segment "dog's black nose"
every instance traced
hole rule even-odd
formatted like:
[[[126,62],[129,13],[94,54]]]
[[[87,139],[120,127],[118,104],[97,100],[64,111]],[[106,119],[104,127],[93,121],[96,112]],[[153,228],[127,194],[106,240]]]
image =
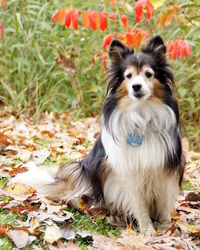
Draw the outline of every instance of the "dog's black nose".
[[[138,92],[141,88],[142,87],[141,84],[134,84],[136,85],[132,85],[133,90],[136,92]]]

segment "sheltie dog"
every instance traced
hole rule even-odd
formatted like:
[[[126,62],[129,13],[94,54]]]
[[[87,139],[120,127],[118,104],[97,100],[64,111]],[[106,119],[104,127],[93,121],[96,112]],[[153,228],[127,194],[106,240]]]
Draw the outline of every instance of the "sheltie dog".
[[[162,227],[167,227],[172,219],[170,214],[175,205],[183,176],[185,164],[182,149],[179,122],[179,112],[177,102],[172,92],[174,84],[173,72],[166,57],[166,48],[161,36],[154,36],[142,49],[140,53],[135,53],[133,49],[116,40],[111,41],[109,52],[110,63],[107,73],[108,83],[107,94],[103,105],[102,114],[101,132],[91,152],[81,161],[62,166],[55,175],[53,181],[44,186],[44,191],[49,198],[56,200],[63,200],[71,202],[77,206],[82,197],[88,197],[96,203],[104,204],[110,213],[130,222],[136,220],[140,232],[154,235],[155,231],[151,218],[157,218]],[[31,183],[32,175],[30,175],[27,183]]]

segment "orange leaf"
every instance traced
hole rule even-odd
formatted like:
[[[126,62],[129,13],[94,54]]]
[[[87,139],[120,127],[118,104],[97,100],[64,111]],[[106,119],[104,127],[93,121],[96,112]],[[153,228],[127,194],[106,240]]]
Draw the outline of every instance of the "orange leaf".
[[[66,10],[64,9],[60,9],[62,10],[59,10],[57,18],[59,22],[60,25],[63,25],[63,21],[65,17],[66,13]]]
[[[154,8],[151,2],[149,1],[151,0],[147,0],[145,6],[147,13],[147,19],[151,19],[150,18],[154,13]]]
[[[25,167],[19,167],[21,166],[14,168],[10,171],[9,172],[10,175],[15,175],[19,173],[22,173],[27,171],[29,170]]]
[[[112,8],[115,8],[116,2],[116,0],[112,0]]]
[[[75,30],[79,29],[78,28],[78,23],[79,15],[79,11],[78,10],[74,10],[72,14],[72,25]]]
[[[2,3],[2,9],[4,9],[7,4],[7,0],[3,0],[1,1]]]
[[[89,25],[89,17],[88,16],[89,12],[88,11],[84,11],[82,14],[82,19],[83,25],[85,29],[88,29]]]
[[[72,14],[73,10],[69,10],[69,12],[68,10],[65,16],[65,26],[69,28],[71,24],[71,22]]]
[[[115,13],[111,13],[109,17],[111,19],[112,19],[114,24],[116,24],[116,22],[117,14]]]
[[[50,131],[45,130],[41,131],[42,136],[43,135],[46,135],[51,138],[54,137],[54,133]]]
[[[143,15],[143,2],[144,1],[140,0],[136,2],[135,5],[135,18],[137,23],[140,23],[141,20]]]
[[[91,11],[89,14],[88,18],[89,16],[89,20],[90,26],[95,32],[97,30],[98,22],[98,17],[96,12],[95,11]]]
[[[33,152],[35,149],[36,151],[36,149],[35,145],[29,144],[31,145],[27,145],[29,146],[25,149],[31,152]]]
[[[52,15],[51,22],[54,24],[55,23],[58,17],[59,11],[57,11]]]
[[[103,32],[107,27],[107,16],[105,12],[100,12],[99,15],[100,24],[100,28]]]
[[[115,36],[114,34],[109,34],[105,37],[104,37],[102,45],[103,49],[105,50],[107,46],[109,46],[111,42]]]
[[[121,20],[123,24],[124,27],[127,28],[128,21],[128,17],[125,15],[124,14],[121,18]]]
[[[0,225],[0,235],[5,235],[7,227],[6,225]]]

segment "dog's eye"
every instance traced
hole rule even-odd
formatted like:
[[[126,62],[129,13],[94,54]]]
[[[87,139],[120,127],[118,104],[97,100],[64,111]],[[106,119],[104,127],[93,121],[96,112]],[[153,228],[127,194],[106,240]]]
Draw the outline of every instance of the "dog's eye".
[[[126,78],[130,79],[132,77],[132,73],[128,73],[126,76]]]
[[[151,72],[147,71],[146,73],[145,71],[145,74],[147,78],[151,78],[153,74]]]

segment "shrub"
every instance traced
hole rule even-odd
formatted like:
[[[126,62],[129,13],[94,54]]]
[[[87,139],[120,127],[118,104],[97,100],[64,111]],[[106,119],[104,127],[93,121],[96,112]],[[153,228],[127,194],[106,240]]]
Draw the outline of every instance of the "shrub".
[[[160,34],[166,42],[171,62],[174,68],[182,122],[183,131],[191,141],[195,150],[199,148],[200,131],[199,127],[200,119],[200,107],[199,103],[200,93],[200,86],[199,82],[200,74],[200,45],[199,16],[198,9],[200,5],[197,0],[190,1],[186,0],[182,1],[174,0],[173,5],[166,1],[139,0],[134,4],[129,0],[107,1],[52,1],[37,0],[25,1],[13,0],[2,6],[0,24],[1,43],[0,54],[0,100],[7,105],[11,105],[17,110],[33,114],[38,119],[42,111],[56,111],[61,112],[69,108],[75,109],[81,115],[89,115],[99,113],[106,88],[102,63],[106,68],[106,55],[104,51],[114,35],[128,44],[134,46],[137,50],[141,45],[143,41],[153,34]]]

